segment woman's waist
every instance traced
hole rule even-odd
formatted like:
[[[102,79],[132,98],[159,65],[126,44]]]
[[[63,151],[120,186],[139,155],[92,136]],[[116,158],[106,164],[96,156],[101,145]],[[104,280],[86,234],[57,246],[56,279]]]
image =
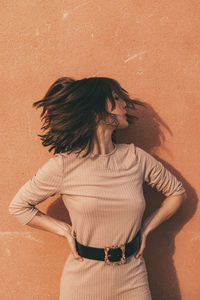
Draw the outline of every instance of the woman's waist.
[[[97,227],[96,229],[91,227],[90,229],[84,228],[77,228],[76,226],[72,226],[73,231],[77,241],[81,244],[86,246],[98,248],[102,248],[115,246],[115,247],[131,242],[140,230],[140,226],[135,225],[130,228],[119,228],[118,230],[115,228],[109,228],[109,226],[106,228]]]

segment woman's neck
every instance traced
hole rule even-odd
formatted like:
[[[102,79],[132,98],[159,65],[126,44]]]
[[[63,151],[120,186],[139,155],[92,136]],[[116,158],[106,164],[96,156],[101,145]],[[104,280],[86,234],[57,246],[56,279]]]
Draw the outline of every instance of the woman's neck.
[[[104,155],[111,152],[114,148],[114,146],[112,140],[112,131],[110,128],[98,127],[96,131],[96,134],[93,140],[93,148],[92,153],[96,154],[100,154]]]

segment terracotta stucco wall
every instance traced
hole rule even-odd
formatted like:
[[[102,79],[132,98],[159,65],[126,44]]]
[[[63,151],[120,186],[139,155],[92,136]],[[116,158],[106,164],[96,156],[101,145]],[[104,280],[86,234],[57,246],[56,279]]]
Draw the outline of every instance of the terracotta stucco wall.
[[[1,65],[3,77],[1,89],[1,180],[0,261],[0,299],[5,300],[17,299],[30,300],[57,300],[59,292],[59,281],[64,263],[69,253],[67,242],[63,238],[25,226],[19,225],[15,219],[8,215],[8,205],[15,193],[37,170],[51,155],[41,144],[37,134],[40,128],[39,112],[32,108],[32,102],[42,97],[51,83],[60,76],[71,76],[77,79],[96,75],[112,77],[118,80],[130,93],[133,97],[137,97],[147,103],[147,109],[140,108],[137,113],[140,119],[134,126],[118,134],[119,142],[133,142],[153,154],[181,179],[188,193],[188,200],[174,218],[162,225],[149,236],[145,254],[153,298],[157,300],[196,300],[200,299],[199,230],[199,213],[197,206],[199,188],[199,89],[200,69],[199,58],[200,48],[199,21],[200,5],[198,0],[161,1],[151,0],[140,1],[124,0],[62,1],[58,0],[48,1],[37,0],[33,1],[16,0],[1,2],[2,35],[3,41],[1,45],[2,55]],[[68,220],[67,212],[63,208],[61,200],[57,196],[42,203],[39,207],[53,216]],[[146,187],[145,192],[148,205],[148,213],[159,205],[162,197]]]

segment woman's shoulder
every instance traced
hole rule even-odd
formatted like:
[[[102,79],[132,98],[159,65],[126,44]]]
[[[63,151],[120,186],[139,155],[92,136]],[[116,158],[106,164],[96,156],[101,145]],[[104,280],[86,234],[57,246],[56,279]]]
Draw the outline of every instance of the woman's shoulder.
[[[144,150],[139,147],[135,145],[136,144],[132,142],[130,143],[120,143],[116,145],[119,150],[133,152],[131,153],[135,155],[139,152],[145,152]]]
[[[122,152],[128,154],[134,159],[138,162],[143,162],[143,161],[155,159],[152,155],[142,148],[138,146],[134,143],[133,142],[128,144],[126,143],[121,143],[117,144],[118,149]]]
[[[122,156],[120,157],[126,159],[133,162],[133,161],[137,161],[138,160],[137,155],[137,151],[138,147],[133,143],[120,143],[116,145],[118,150],[118,155]]]

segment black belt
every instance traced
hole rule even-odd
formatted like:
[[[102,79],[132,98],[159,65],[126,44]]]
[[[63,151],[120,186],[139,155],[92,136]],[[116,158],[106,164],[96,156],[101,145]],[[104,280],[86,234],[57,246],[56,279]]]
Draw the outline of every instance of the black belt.
[[[81,244],[75,239],[76,249],[79,255],[82,257],[90,259],[95,260],[105,261],[105,263],[110,265],[121,264],[125,263],[127,257],[131,256],[133,254],[138,250],[139,250],[140,244],[140,230],[136,235],[133,239],[133,240],[128,243],[121,245],[114,246],[102,248],[98,248],[86,246]]]

